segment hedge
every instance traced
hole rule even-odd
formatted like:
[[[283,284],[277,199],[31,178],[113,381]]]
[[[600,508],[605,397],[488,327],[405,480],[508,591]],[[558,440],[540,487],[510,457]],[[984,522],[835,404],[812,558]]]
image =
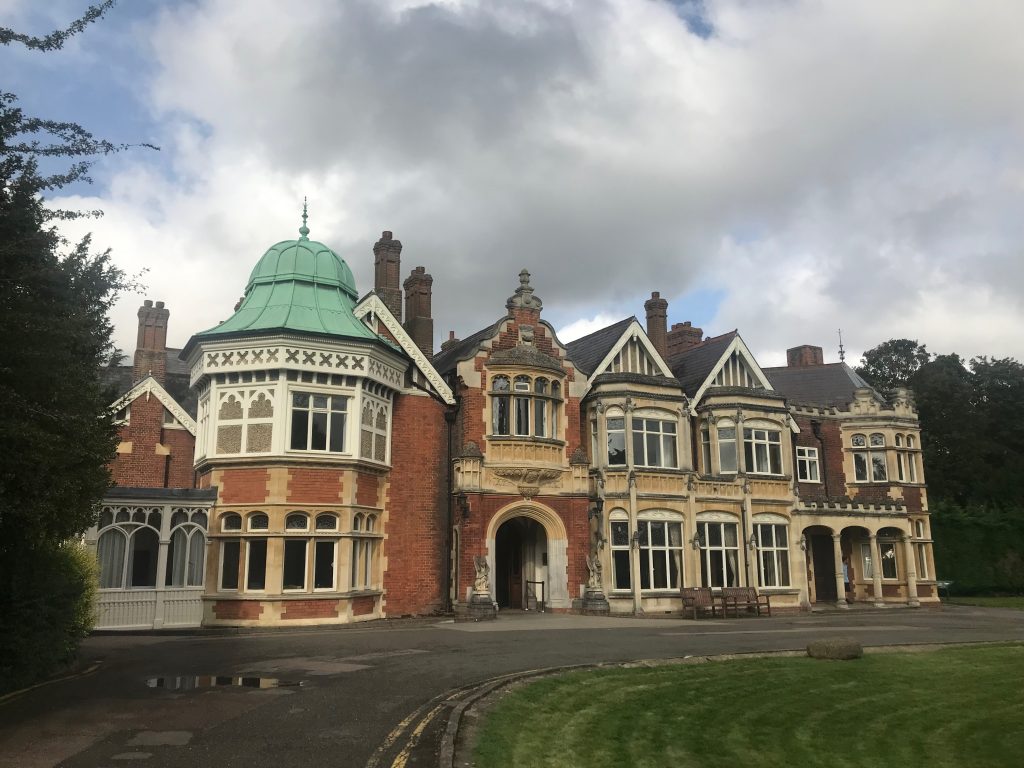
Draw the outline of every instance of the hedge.
[[[94,622],[97,585],[97,567],[95,556],[79,543],[73,542],[6,553],[0,569],[0,692],[18,689],[58,673],[76,662],[79,643],[90,631]]]
[[[962,507],[940,502],[932,510],[931,520],[935,559],[938,578],[952,581],[949,592],[955,595],[1000,594],[1024,594],[1024,508]]]

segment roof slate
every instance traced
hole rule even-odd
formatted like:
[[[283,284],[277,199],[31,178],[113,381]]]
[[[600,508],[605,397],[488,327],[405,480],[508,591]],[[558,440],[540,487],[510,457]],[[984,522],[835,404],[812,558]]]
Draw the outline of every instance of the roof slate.
[[[456,367],[459,361],[473,355],[484,341],[494,336],[497,331],[497,325],[506,318],[502,318],[497,323],[480,330],[433,356],[431,362],[436,371],[443,376]]]
[[[854,391],[858,388],[872,388],[845,363],[831,363],[813,366],[764,368],[763,371],[776,390],[784,395],[788,401],[828,407],[840,407],[848,405],[854,398]],[[882,401],[881,396],[875,393]]]
[[[725,334],[710,338],[679,353],[667,361],[670,368],[681,384],[685,394],[690,397],[696,394],[732,342],[739,334],[734,330]]]
[[[636,319],[634,315],[566,344],[566,348],[569,359],[582,371],[588,375],[592,374],[600,363],[620,338],[628,326]]]

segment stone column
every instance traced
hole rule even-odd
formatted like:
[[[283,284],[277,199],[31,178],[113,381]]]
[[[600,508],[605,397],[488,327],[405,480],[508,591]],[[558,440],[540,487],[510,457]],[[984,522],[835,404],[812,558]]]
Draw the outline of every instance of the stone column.
[[[875,607],[885,607],[885,603],[883,598],[882,579],[881,567],[882,567],[880,552],[876,533],[870,533],[870,548],[872,560],[873,584],[873,597]]]
[[[634,605],[634,615],[643,615],[641,591],[639,547],[634,544],[633,535],[638,532],[637,506],[636,479],[634,471],[630,468],[628,476],[629,506],[629,518],[631,565],[631,581]],[[630,465],[632,460],[631,454],[627,454]],[[627,436],[627,447],[630,441]]]
[[[835,578],[837,593],[836,605],[840,608],[849,608],[845,593],[845,582],[842,565],[841,532],[832,534],[834,552],[835,570]]]
[[[916,562],[914,547],[909,536],[902,536],[902,542],[904,543],[907,578],[907,586],[908,596],[907,605],[913,607],[920,607],[920,602],[917,593],[917,585]]]

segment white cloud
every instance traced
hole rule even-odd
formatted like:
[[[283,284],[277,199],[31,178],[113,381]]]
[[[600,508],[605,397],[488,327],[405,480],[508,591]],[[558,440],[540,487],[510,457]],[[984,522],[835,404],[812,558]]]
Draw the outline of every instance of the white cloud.
[[[837,327],[855,351],[895,336],[917,337],[935,351],[1023,355],[1024,225],[1019,214],[1024,195],[1024,95],[1015,85],[1024,76],[1023,5],[1012,0],[974,4],[943,0],[927,3],[722,0],[706,4],[714,35],[706,40],[691,33],[668,4],[644,0],[481,2],[309,2],[297,11],[269,1],[208,0],[164,10],[149,30],[156,75],[141,88],[161,126],[173,177],[148,172],[145,154],[121,171],[100,204],[108,214],[93,230],[129,269],[150,265],[148,296],[168,301],[175,342],[227,315],[263,249],[295,233],[301,197],[310,196],[312,232],[348,259],[362,292],[372,287],[371,245],[385,228],[404,241],[403,269],[423,264],[434,276],[436,329],[464,336],[501,316],[520,267],[528,266],[549,318],[587,318],[562,329],[570,333],[641,311],[651,289],[678,296],[699,283],[725,295],[709,334],[737,327],[766,364],[779,361],[786,347],[807,342],[833,348]],[[138,296],[117,309],[120,343],[130,349]],[[685,307],[669,306],[670,322],[685,319]]]

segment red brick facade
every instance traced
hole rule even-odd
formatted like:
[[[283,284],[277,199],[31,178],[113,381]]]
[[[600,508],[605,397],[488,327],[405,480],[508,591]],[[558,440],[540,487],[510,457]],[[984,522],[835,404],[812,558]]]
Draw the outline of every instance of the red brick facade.
[[[383,547],[388,566],[384,570],[385,610],[389,616],[431,612],[442,609],[445,599],[446,526],[449,500],[447,492],[447,425],[445,419],[446,406],[434,398],[423,396],[407,396],[396,400],[393,419],[392,468],[388,478],[387,519],[387,536]]]

